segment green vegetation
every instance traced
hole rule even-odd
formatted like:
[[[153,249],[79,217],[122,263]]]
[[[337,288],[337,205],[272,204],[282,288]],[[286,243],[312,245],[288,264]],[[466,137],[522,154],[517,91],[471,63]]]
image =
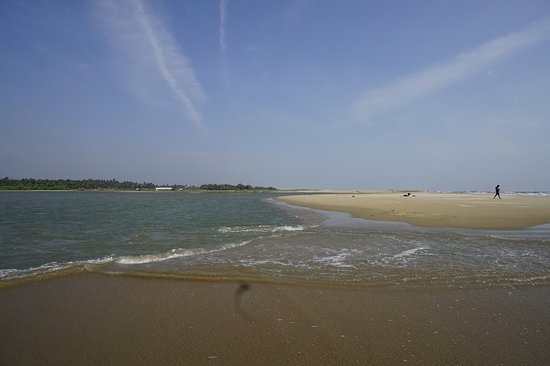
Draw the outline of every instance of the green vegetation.
[[[154,190],[156,186],[152,183],[138,183],[126,181],[120,182],[114,179],[110,180],[87,179],[83,180],[57,179],[26,179],[11,179],[7,177],[0,179],[0,190]]]
[[[150,191],[155,190],[158,186],[152,183],[139,183],[127,181],[120,182],[114,179],[110,180],[87,179],[85,180],[59,179],[35,179],[31,178],[15,179],[5,178],[0,179],[0,190],[108,190],[131,191]],[[257,191],[276,190],[276,188],[270,187],[254,187],[250,185],[236,184],[238,185],[222,184],[204,184],[199,187],[176,184],[169,186],[163,185],[163,187],[171,187],[173,191],[205,190],[212,191]]]
[[[261,191],[270,190],[277,190],[273,187],[262,187],[247,185],[239,184],[235,185],[225,184],[204,184],[200,186],[200,190],[204,190],[227,191],[233,191],[256,190],[263,190]]]

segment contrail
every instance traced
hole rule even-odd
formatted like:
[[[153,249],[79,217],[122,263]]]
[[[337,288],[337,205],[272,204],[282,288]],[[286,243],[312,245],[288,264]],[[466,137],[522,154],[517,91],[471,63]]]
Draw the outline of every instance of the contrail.
[[[550,17],[532,24],[523,30],[490,41],[447,62],[408,76],[375,90],[369,91],[355,101],[350,108],[352,120],[356,122],[364,121],[369,122],[371,118],[421,98],[435,93],[453,85],[475,74],[486,70],[493,64],[500,60],[511,57],[519,53],[525,48],[550,39]]]
[[[230,79],[229,66],[227,54],[226,32],[227,26],[227,10],[228,2],[225,0],[220,0],[219,5],[219,65],[219,69],[220,75],[222,80],[226,85],[230,83]]]
[[[226,45],[225,40],[226,36],[225,32],[226,26],[226,14],[227,4],[225,0],[220,0],[220,17],[219,36],[220,50],[222,54],[225,54],[226,50]]]
[[[142,99],[147,90],[162,84],[184,108],[188,118],[200,128],[204,128],[200,109],[204,96],[201,85],[197,80],[188,60],[178,46],[174,38],[163,25],[160,19],[147,8],[142,0],[118,0],[113,2],[103,1],[97,3],[102,25],[107,31],[109,39],[125,61],[129,70],[131,79],[129,83]]]

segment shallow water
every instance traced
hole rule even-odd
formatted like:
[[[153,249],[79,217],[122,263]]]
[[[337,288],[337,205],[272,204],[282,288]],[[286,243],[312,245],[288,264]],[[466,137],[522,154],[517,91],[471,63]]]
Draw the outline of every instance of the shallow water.
[[[68,270],[82,270],[146,276],[244,278],[341,284],[434,286],[457,287],[472,285],[490,286],[548,284],[550,280],[550,226],[546,225],[525,230],[507,231],[492,231],[418,228],[406,224],[379,222],[353,218],[347,214],[297,208],[272,200],[273,194],[247,193],[179,193],[25,192],[1,192],[0,200],[0,280],[4,282]]]

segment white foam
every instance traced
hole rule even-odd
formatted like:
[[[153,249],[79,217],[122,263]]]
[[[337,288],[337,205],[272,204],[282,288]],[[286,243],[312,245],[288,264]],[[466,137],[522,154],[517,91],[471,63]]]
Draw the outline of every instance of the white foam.
[[[99,265],[112,262],[114,257],[108,256],[107,257],[83,261],[71,261],[63,263],[51,262],[37,267],[33,267],[26,269],[0,269],[0,280],[10,280],[36,276],[38,275],[60,271],[81,266],[81,267],[88,268],[88,266]]]
[[[353,255],[353,254],[359,252],[356,250],[345,249],[332,256],[320,257],[315,257],[314,260],[315,261],[328,265],[341,268],[357,268],[350,264],[345,263],[346,259]]]
[[[411,256],[415,254],[420,251],[427,249],[428,248],[422,247],[419,247],[407,250],[393,256],[395,258],[399,258]]]
[[[300,267],[291,261],[287,262],[283,262],[279,260],[271,259],[244,259],[239,261],[240,264],[251,267],[261,266],[268,265],[274,265],[288,267]]]
[[[9,280],[23,278],[27,277],[31,277],[42,274],[54,272],[70,268],[74,265],[70,263],[65,264],[49,263],[38,267],[34,267],[27,269],[4,269],[0,270],[0,280]]]
[[[182,248],[173,249],[167,252],[163,253],[148,254],[144,255],[128,256],[120,257],[115,261],[120,264],[130,265],[137,264],[143,264],[164,261],[177,258],[217,252],[242,246],[247,244],[251,241],[244,241],[239,243],[229,243],[224,245],[219,248],[213,249],[196,248],[192,249],[180,249]]]
[[[0,269],[0,280],[11,280],[40,275],[68,269],[80,267],[90,271],[91,267],[115,262],[119,264],[128,265],[144,264],[148,263],[159,262],[180,257],[190,256],[221,251],[239,247],[247,244],[251,241],[244,241],[237,243],[229,243],[214,249],[206,249],[202,248],[186,249],[177,248],[163,253],[146,254],[142,255],[113,257],[111,256],[82,261],[71,261],[64,263],[59,263],[55,262],[49,263],[36,267],[25,269]]]
[[[288,225],[281,226],[263,225],[256,226],[246,226],[222,227],[218,228],[218,232],[225,233],[240,233],[253,232],[272,233],[288,231],[303,231],[304,227],[300,225],[296,226],[292,226]]]
[[[279,226],[273,229],[272,232],[289,231],[303,231],[304,229],[304,227],[300,225],[296,226],[292,226],[286,225],[284,226]]]

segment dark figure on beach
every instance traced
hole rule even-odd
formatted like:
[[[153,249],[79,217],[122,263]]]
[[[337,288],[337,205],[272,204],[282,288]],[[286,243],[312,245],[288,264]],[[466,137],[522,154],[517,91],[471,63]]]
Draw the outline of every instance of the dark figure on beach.
[[[251,321],[254,319],[243,309],[242,304],[242,296],[243,294],[251,289],[251,287],[248,283],[244,282],[246,283],[241,283],[235,292],[235,296],[234,303],[236,311],[240,316],[247,320]]]
[[[500,187],[498,184],[495,188],[495,192],[494,199],[498,196],[499,199],[501,199],[500,194]]]

